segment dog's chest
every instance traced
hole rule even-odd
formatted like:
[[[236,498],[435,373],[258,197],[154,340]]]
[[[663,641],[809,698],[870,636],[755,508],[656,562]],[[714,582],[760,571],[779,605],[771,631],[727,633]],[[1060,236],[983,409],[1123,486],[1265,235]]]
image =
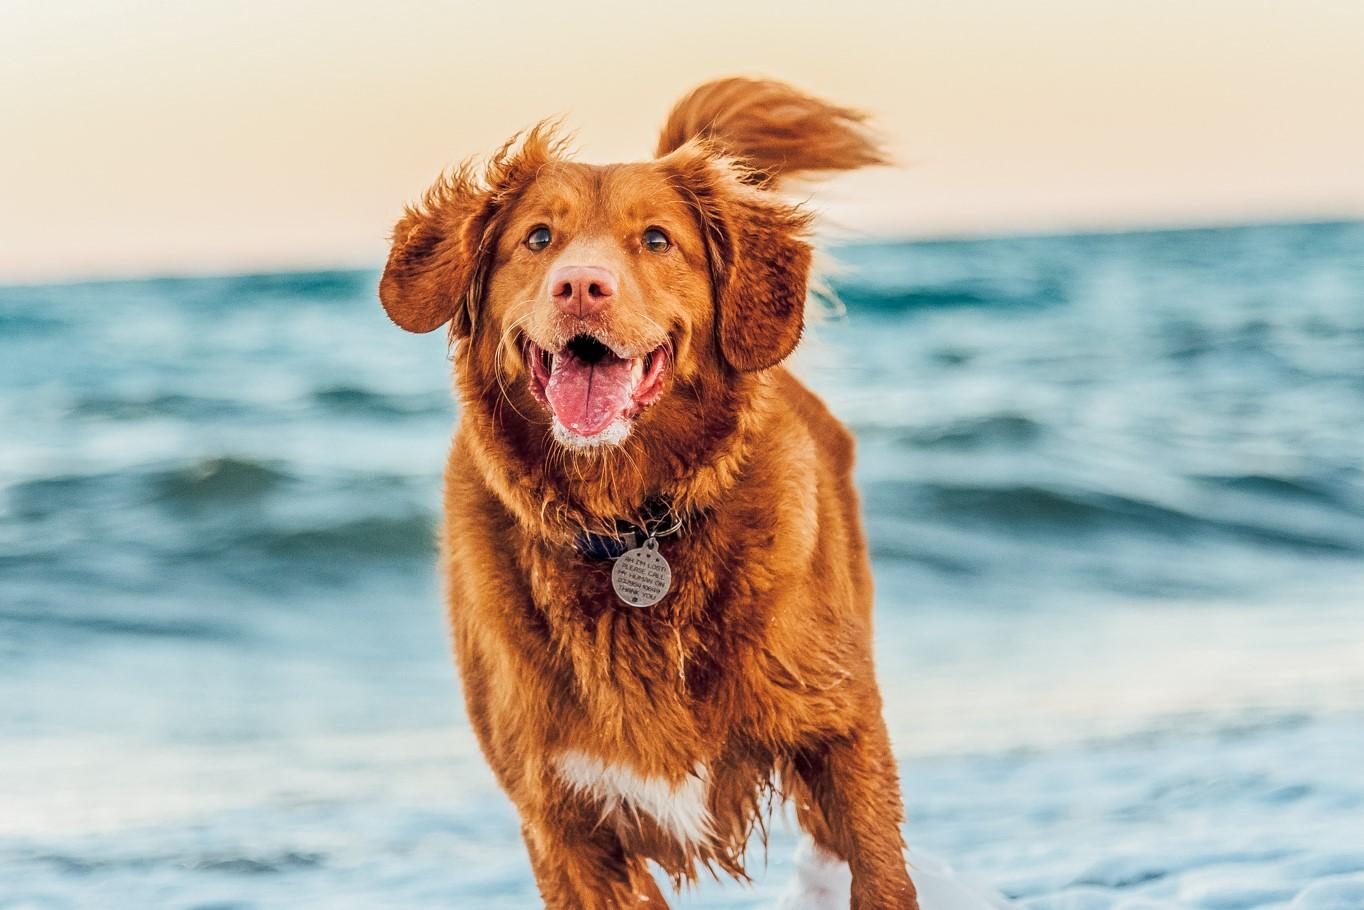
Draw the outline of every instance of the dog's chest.
[[[609,763],[576,750],[559,753],[555,760],[556,771],[559,777],[574,790],[599,804],[603,819],[620,811],[634,818],[646,816],[660,829],[683,846],[701,846],[713,837],[713,825],[709,805],[709,770],[701,763],[679,781],[643,775],[626,765]]]

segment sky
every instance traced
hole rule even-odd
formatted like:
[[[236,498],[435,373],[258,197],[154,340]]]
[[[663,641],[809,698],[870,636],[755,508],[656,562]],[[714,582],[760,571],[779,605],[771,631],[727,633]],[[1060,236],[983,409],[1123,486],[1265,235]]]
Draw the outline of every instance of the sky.
[[[859,236],[929,236],[1364,216],[1364,1],[1152,0],[946,0],[859,3],[758,0],[479,2],[0,0],[0,282],[112,276],[379,265],[396,216],[446,166],[493,149],[512,133],[546,116],[565,115],[585,161],[645,158],[670,104],[695,84],[724,74],[766,74],[872,113],[899,166],[840,178],[815,197],[833,227]]]

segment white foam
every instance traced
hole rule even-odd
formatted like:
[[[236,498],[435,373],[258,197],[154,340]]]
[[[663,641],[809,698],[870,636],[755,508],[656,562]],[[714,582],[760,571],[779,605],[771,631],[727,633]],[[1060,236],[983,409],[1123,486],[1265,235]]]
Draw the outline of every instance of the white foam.
[[[795,869],[778,906],[778,910],[848,910],[850,903],[851,875],[846,863],[821,848],[808,835],[802,837],[794,857]],[[909,870],[916,887],[922,910],[1008,910],[1011,904],[991,888],[960,875],[946,863],[916,851],[912,854]]]
[[[794,857],[795,871],[781,899],[778,910],[848,910],[850,899],[851,875],[846,863],[817,846],[809,836],[801,838]]]
[[[917,890],[920,904],[923,910],[1006,910],[1014,906],[993,888],[968,876],[963,876],[947,863],[917,850],[910,850],[908,868]]]

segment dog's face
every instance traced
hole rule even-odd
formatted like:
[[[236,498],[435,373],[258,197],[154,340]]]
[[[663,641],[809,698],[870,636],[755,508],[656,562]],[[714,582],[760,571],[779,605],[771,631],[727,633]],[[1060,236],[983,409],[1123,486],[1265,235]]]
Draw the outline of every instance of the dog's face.
[[[689,145],[655,161],[596,167],[564,160],[547,134],[534,130],[518,150],[498,153],[479,182],[467,168],[432,188],[421,209],[411,209],[399,224],[379,294],[393,321],[412,331],[429,331],[447,322],[458,345],[457,367],[475,381],[461,383],[465,396],[503,396],[523,419],[546,426],[560,445],[576,451],[619,445],[639,432],[679,432],[684,410],[705,408],[706,388],[738,373],[769,368],[790,353],[801,333],[810,247],[802,239],[807,217],[752,183],[752,176],[702,145]]]
[[[707,344],[699,359],[692,340],[712,330],[712,298],[708,253],[696,219],[664,171],[652,163],[599,168],[568,162],[555,162],[544,168],[508,213],[497,243],[486,300],[488,317],[529,366],[526,382],[534,399],[549,412],[555,437],[573,447],[618,443],[629,435],[635,421],[666,392],[676,373],[687,379],[711,353]]]

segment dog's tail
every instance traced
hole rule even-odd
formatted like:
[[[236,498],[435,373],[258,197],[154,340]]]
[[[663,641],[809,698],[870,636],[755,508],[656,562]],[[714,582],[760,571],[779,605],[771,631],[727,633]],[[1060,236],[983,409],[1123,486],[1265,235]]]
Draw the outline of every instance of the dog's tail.
[[[810,178],[890,161],[867,127],[865,113],[831,104],[777,81],[735,77],[705,83],[680,100],[671,111],[658,141],[657,154],[663,156],[697,137],[707,141],[754,170],[757,180],[772,184],[787,178]]]

